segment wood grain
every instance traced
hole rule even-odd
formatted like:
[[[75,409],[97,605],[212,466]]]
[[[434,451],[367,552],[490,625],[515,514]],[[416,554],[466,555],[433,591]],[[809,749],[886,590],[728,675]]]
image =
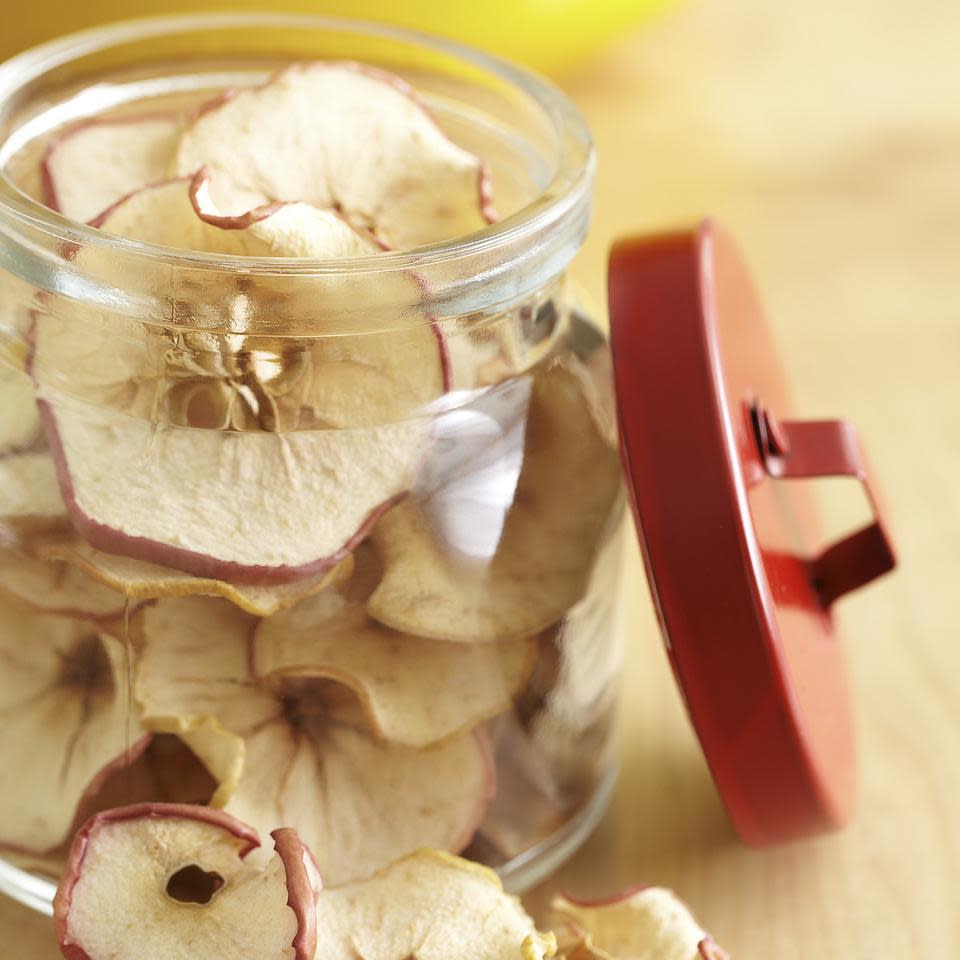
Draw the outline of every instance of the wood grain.
[[[583,284],[601,298],[605,253],[615,236],[715,214],[737,235],[760,280],[773,326],[792,375],[797,412],[809,417],[848,416],[861,430],[887,498],[901,559],[899,573],[841,602],[838,613],[848,639],[861,753],[861,795],[856,822],[839,834],[774,850],[748,851],[733,837],[674,688],[645,597],[633,607],[622,725],[622,777],[609,814],[588,846],[529,901],[540,909],[556,887],[600,894],[635,880],[672,884],[692,903],[719,940],[739,958],[910,958],[936,955],[960,940],[960,595],[960,294],[960,69],[955,55],[960,9],[955,3],[804,0],[801,4],[707,0],[677,9],[637,37],[625,41],[591,72],[566,83],[593,127],[600,155],[596,221],[580,265]],[[823,490],[829,529],[839,531],[865,514],[858,491],[833,482]],[[639,583],[643,572],[632,554],[630,574]]]
[[[733,836],[682,708],[657,637],[635,551],[631,551],[630,650],[622,715],[622,777],[609,813],[588,845],[528,902],[540,911],[553,889],[600,894],[640,879],[675,886],[737,958],[910,958],[940,956],[960,943],[960,518],[960,73],[956,54],[960,9],[954,0],[808,0],[794,4],[761,0],[703,0],[677,9],[618,47],[592,69],[564,81],[593,126],[601,157],[595,225],[577,271],[588,290],[602,300],[605,253],[613,237],[715,214],[738,236],[760,279],[775,330],[792,372],[798,410],[808,417],[846,415],[859,424],[886,492],[901,556],[898,574],[842,602],[838,614],[848,635],[861,745],[861,803],[855,824],[839,834],[774,850],[748,851]],[[47,960],[55,956],[47,922],[0,902],[6,957]],[[825,507],[837,530],[862,509],[853,490],[830,487]]]

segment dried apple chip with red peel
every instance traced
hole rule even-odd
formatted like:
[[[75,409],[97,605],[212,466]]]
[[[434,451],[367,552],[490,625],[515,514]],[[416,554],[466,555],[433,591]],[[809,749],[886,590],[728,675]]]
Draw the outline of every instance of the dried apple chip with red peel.
[[[171,298],[184,297],[176,316],[183,329],[163,331],[85,304],[62,304],[34,314],[30,371],[35,381],[78,399],[145,416],[158,415],[162,391],[191,382],[214,382],[223,371],[225,349],[242,346],[254,295],[279,325],[282,319],[278,295],[267,276],[245,281],[242,286],[229,277],[211,276],[205,279],[204,298],[198,303],[196,278],[164,275],[156,280],[163,283]],[[371,239],[352,229],[340,215],[301,203],[279,204],[253,211],[227,228],[217,223],[223,218],[205,200],[206,175],[202,171],[195,176],[145,186],[122,198],[94,221],[99,229],[118,236],[173,248],[231,256],[340,258],[369,254],[379,249]],[[338,276],[300,285],[306,302],[319,311],[311,333],[320,334],[336,327],[337,316],[357,299],[357,283]],[[77,253],[78,265],[100,283],[123,287],[125,264],[92,246]],[[420,288],[410,276],[398,273],[384,283],[396,308],[414,313],[421,298]],[[219,337],[212,331],[227,326],[229,335]],[[298,301],[294,308],[299,312],[307,307]]]
[[[373,285],[368,278],[329,273],[294,286],[276,277],[260,276],[234,288],[229,279],[210,277],[206,303],[223,305],[203,322],[224,324],[223,312],[236,311],[229,321],[233,335],[187,330],[180,334],[136,327],[88,307],[63,308],[56,314],[36,317],[33,376],[67,394],[130,414],[188,426],[245,429],[252,425],[274,430],[376,426],[417,416],[447,388],[446,356],[439,334],[421,311],[422,289],[415,276],[406,271],[384,271]],[[277,204],[252,211],[243,218],[223,218],[205,197],[206,175],[202,172],[191,181],[177,180],[145,188],[125,198],[97,221],[101,229],[126,237],[171,246],[233,255],[342,258],[377,252],[371,239],[352,229],[338,214],[301,204]],[[305,337],[246,335],[247,313],[269,319],[281,334],[294,317]],[[106,270],[108,281],[121,283],[91,249],[79,255]],[[197,298],[195,289],[183,292],[186,304]]]
[[[315,904],[323,886],[322,878],[315,858],[310,850],[303,843],[294,829],[284,827],[273,830],[270,835],[274,841],[274,847],[277,855],[283,864],[288,894],[287,906],[295,913],[298,921],[298,929],[292,945],[296,958],[305,957],[311,960],[315,955],[317,944],[316,913]]]
[[[175,117],[160,115],[85,120],[57,135],[47,148],[42,163],[44,203],[74,220],[87,222],[134,190],[164,179],[177,143],[180,126]]]
[[[489,868],[434,850],[420,850],[390,865],[366,881],[323,892],[317,903],[318,941],[316,960],[445,960],[541,960],[556,953],[553,936],[539,933],[518,899],[505,893],[497,875]]]
[[[144,611],[140,620],[141,632],[135,675],[134,694],[143,723],[151,730],[177,734],[188,744],[219,784],[212,805],[224,807],[235,791],[244,771],[246,748],[242,732],[247,724],[253,727],[273,721],[279,710],[274,696],[251,685],[247,637],[253,632],[254,619],[226,602],[193,598],[161,601]]]
[[[241,219],[233,219],[225,227],[221,210],[210,202],[207,195],[208,173],[202,170],[193,175],[142,186],[122,198],[96,218],[94,225],[106,233],[180,249],[238,256],[263,257],[314,257],[337,258],[368,255],[380,249],[371,239],[354,229],[336,212],[297,202],[272,204],[250,211]]]
[[[494,774],[485,733],[476,731],[424,750],[378,741],[369,736],[361,717],[351,717],[343,707],[322,708],[320,717],[309,716],[319,704],[307,693],[308,709],[290,721],[273,723],[247,737],[244,774],[225,810],[264,828],[277,823],[293,823],[314,852],[327,886],[337,886],[368,876],[386,863],[426,845],[457,851],[468,845],[492,795]]]
[[[574,960],[728,960],[727,955],[699,925],[687,906],[672,891],[658,887],[633,887],[607,899],[591,901],[562,896],[555,898],[552,904],[553,918],[561,953]]]
[[[68,865],[53,906],[59,947],[68,960],[158,960],[194,956],[210,960],[314,960],[317,935],[315,901],[319,886],[310,856],[292,830],[278,830],[274,835],[275,854],[261,867],[248,856],[261,845],[256,832],[222,812],[188,805],[142,804],[107,811],[90,819],[75,838]]]
[[[438,329],[419,318],[413,318],[401,329],[322,337],[309,342],[299,342],[289,350],[284,362],[297,361],[296,374],[282,374],[285,393],[276,402],[282,416],[305,430],[315,425],[344,428],[371,426],[428,415],[431,404],[444,394],[448,386],[445,343]]]
[[[378,276],[375,286],[347,276],[312,281],[296,301],[304,317],[316,316],[315,337],[284,342],[283,338],[241,337],[247,385],[269,395],[280,428],[376,426],[415,416],[446,390],[446,357],[441,337],[421,311],[422,288],[412,273],[392,271]],[[180,180],[133,194],[102,220],[101,228],[121,235],[208,251],[261,256],[346,258],[373,254],[380,249],[369,236],[351,228],[339,214],[300,203],[279,203],[257,208],[240,217],[223,217],[209,198],[209,174],[205,169],[191,179],[188,189],[192,210],[186,209]],[[376,319],[368,329],[338,318],[338,311],[368,303],[370,317],[379,319],[389,329],[378,332]],[[194,400],[198,380],[181,380],[179,386],[189,388],[180,402]],[[160,227],[155,222],[158,208],[173,206],[175,211]]]
[[[162,600],[144,610],[140,620],[142,628],[135,673],[134,693],[145,723],[152,728],[174,721],[187,722],[212,717],[233,734],[271,722],[280,709],[273,692],[256,684],[251,671],[250,640],[257,620],[223,600],[192,597]]]
[[[64,618],[39,615],[0,600],[0,752],[7,772],[2,791],[3,816],[0,820],[0,845],[40,853],[56,849],[68,835],[81,802],[111,771],[130,762],[149,743],[149,736],[136,720],[127,699],[127,652],[121,643],[95,631],[92,625]]]
[[[237,584],[222,580],[196,577],[175,569],[98,550],[76,535],[71,533],[41,542],[37,547],[37,556],[71,565],[102,586],[132,599],[143,600],[200,595],[224,598],[254,616],[268,617],[295,604],[328,586],[343,582],[350,577],[354,566],[352,553],[324,573],[287,583],[264,586]],[[4,582],[0,576],[0,588]]]
[[[64,496],[74,526],[89,543],[102,550],[176,568],[201,578],[259,585],[286,583],[324,573],[336,567],[409,486],[422,450],[424,434],[403,424],[355,431],[322,431],[287,434],[235,433],[162,427],[105,413],[47,407],[45,417]]]
[[[293,825],[315,853],[327,884],[350,882],[423,845],[460,849],[468,843],[492,796],[494,776],[487,736],[478,729],[422,750],[377,739],[353,692],[339,682],[290,682],[281,693],[258,683],[250,668],[252,619],[223,601],[190,598],[161,601],[143,612],[143,638],[137,665],[135,689],[145,726],[168,730],[173,720],[194,725],[209,716],[243,746],[242,773],[224,808],[264,831],[280,825]]]
[[[508,710],[533,669],[536,652],[535,641],[463,646],[396,633],[370,619],[362,604],[351,603],[337,591],[327,590],[258,625],[254,636],[253,661],[255,674],[272,682],[294,679],[332,679],[352,689],[363,705],[373,727],[384,740],[422,748],[444,740]]]
[[[372,616],[389,627],[417,635],[460,642],[478,642],[533,635],[557,621],[584,595],[596,553],[622,490],[618,453],[598,431],[577,378],[559,361],[535,373],[526,426],[524,458],[512,503],[505,511],[501,534],[487,557],[467,556],[444,540],[444,529],[456,529],[456,510],[469,508],[479,494],[475,493],[461,505],[454,494],[458,483],[470,483],[470,477],[450,479],[442,495],[403,503],[381,518],[373,537],[386,571],[367,606]]]
[[[38,316],[31,370],[38,383],[41,414],[57,467],[61,489],[74,526],[95,548],[176,568],[198,577],[259,585],[283,583],[321,574],[338,564],[411,484],[430,436],[425,422],[407,421],[347,430],[315,430],[284,434],[181,429],[118,413],[102,402],[140,375],[163,386],[164,370],[140,369],[144,350],[106,351],[107,358],[87,364],[75,363],[76,316]],[[186,182],[173,182],[138,192],[117,205],[102,221],[105,229],[152,240],[220,252],[300,255],[342,253],[343,244],[364,242],[338,216],[298,204],[284,205],[242,229],[225,230],[200,220],[192,207]],[[75,368],[75,382],[66,388],[91,404],[64,395],[57,376]],[[424,327],[436,354],[440,348],[429,327]]]
[[[452,142],[442,131],[416,92],[401,78],[355,63],[317,62],[288,67],[260,87],[233,91],[203,108],[184,131],[176,151],[173,172],[181,176],[209,167],[214,200],[229,213],[237,214],[266,201],[302,201],[340,210],[357,227],[369,228],[391,249],[406,249],[478,231],[494,219],[488,170],[478,159]]]

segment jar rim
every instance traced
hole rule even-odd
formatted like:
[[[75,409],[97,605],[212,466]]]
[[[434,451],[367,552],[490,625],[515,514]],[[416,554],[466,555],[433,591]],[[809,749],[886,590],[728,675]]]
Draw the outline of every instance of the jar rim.
[[[590,202],[595,161],[593,144],[586,122],[570,99],[548,80],[527,69],[463,43],[418,30],[354,18],[294,13],[252,12],[223,12],[152,17],[119,21],[70,34],[29,49],[0,64],[0,106],[23,85],[76,58],[110,49],[119,44],[161,36],[218,29],[251,27],[296,28],[356,33],[424,48],[483,70],[529,97],[542,112],[553,132],[556,148],[550,180],[533,199],[509,215],[473,233],[401,251],[384,251],[363,257],[333,258],[249,257],[178,249],[117,236],[63,216],[18,189],[0,169],[0,218],[49,236],[54,242],[104,248],[170,265],[279,276],[331,276],[419,270],[467,258],[495,255],[499,249],[508,250],[578,219]]]

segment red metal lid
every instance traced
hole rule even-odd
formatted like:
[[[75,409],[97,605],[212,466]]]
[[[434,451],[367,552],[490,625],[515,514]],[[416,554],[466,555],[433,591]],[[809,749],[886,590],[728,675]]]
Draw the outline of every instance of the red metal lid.
[[[854,431],[845,421],[794,422],[778,359],[748,274],[730,238],[709,221],[691,231],[620,242],[611,253],[609,284],[612,340],[623,459],[652,594],[671,661],[715,780],[738,834],[751,845],[778,842],[844,824],[851,812],[855,790],[855,755],[844,657],[830,609],[835,599],[892,568],[895,562]],[[822,549],[808,487],[793,480],[830,475],[852,476],[864,484],[876,521],[828,549]]]

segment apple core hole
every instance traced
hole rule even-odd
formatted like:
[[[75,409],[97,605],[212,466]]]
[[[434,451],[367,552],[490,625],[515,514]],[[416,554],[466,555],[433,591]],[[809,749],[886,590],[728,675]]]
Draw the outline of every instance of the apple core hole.
[[[203,905],[209,903],[220,889],[224,886],[225,881],[218,873],[206,871],[196,864],[191,864],[181,868],[173,873],[169,878],[166,885],[166,892],[169,897],[177,902]]]

